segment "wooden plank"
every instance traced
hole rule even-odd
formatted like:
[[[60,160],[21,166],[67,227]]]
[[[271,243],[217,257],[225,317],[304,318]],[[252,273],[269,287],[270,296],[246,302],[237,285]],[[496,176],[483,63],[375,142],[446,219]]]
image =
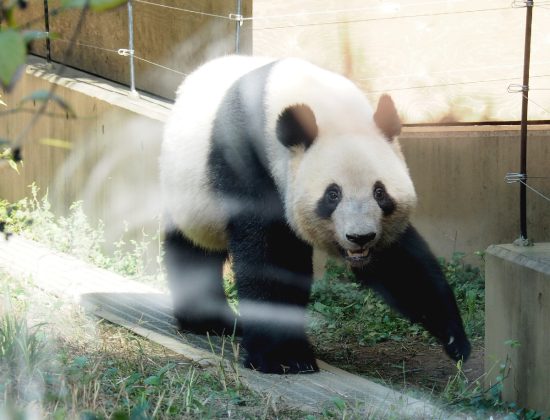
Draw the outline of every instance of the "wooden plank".
[[[242,382],[253,390],[269,396],[272,400],[282,399],[290,406],[313,412],[318,412],[333,405],[335,397],[344,399],[363,414],[377,417],[396,416],[400,418],[453,418],[449,414],[426,402],[395,391],[363,378],[341,370],[319,361],[320,373],[297,375],[267,375],[239,367],[242,354],[239,350],[239,342],[230,338],[210,337],[179,333],[172,315],[171,298],[150,287],[87,264],[70,256],[51,251],[45,247],[15,235],[8,241],[0,240],[0,268],[17,276],[31,277],[37,286],[66,298],[78,301],[98,316],[125,327],[180,354],[206,367],[213,366],[236,370]]]

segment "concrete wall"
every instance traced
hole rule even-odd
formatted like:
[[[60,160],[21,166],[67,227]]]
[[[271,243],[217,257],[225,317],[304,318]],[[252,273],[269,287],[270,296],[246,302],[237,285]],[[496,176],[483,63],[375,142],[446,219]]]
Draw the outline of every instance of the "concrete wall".
[[[147,97],[137,100],[128,99],[124,88],[73,70],[67,77],[54,82],[59,84],[58,93],[72,105],[80,119],[74,120],[66,119],[64,113],[58,118],[42,118],[29,135],[24,152],[25,164],[18,175],[6,165],[0,167],[0,197],[15,200],[26,195],[30,182],[37,181],[43,188],[50,187],[50,196],[60,211],[77,199],[82,199],[92,214],[105,220],[108,230],[117,231],[125,218],[138,228],[142,224],[156,224],[154,217],[158,200],[156,183],[158,148],[161,140],[162,124],[170,105]],[[519,129],[512,127],[467,127],[469,128],[406,129],[401,141],[419,197],[419,207],[412,221],[427,238],[436,254],[448,257],[455,251],[471,253],[484,250],[489,244],[510,242],[519,236],[518,215],[519,186],[505,184],[504,177],[507,172],[519,170]],[[529,143],[529,174],[548,177],[550,157],[550,127],[539,126],[530,128]],[[529,237],[536,241],[550,241],[550,215],[547,202],[528,191]],[[11,107],[23,96],[34,90],[48,88],[55,77],[42,70],[38,59],[28,70],[14,92],[4,98]],[[4,117],[0,130],[0,137],[15,138],[28,122],[31,115],[23,113]],[[533,179],[530,184],[550,194],[549,180]],[[49,107],[48,112],[60,112],[54,104]],[[51,139],[68,142],[64,148]]]
[[[407,128],[400,140],[419,196],[419,206],[413,221],[427,238],[438,255],[449,256],[455,251],[468,253],[485,250],[490,244],[511,242],[519,237],[519,184],[506,184],[503,177],[509,172],[519,172],[519,127],[477,126],[479,127]],[[550,177],[550,126],[530,126],[528,140],[528,175]],[[550,240],[550,218],[549,203],[528,190],[528,235],[530,239],[541,242]],[[550,196],[550,179],[531,179],[527,183]]]
[[[485,380],[487,386],[494,384],[498,375],[508,374],[503,383],[503,400],[516,403],[520,407],[525,407],[544,412],[547,417],[550,413],[550,242],[529,247],[517,247],[513,245],[500,245],[490,247],[487,252],[486,265],[485,371],[488,375]],[[500,368],[502,363],[506,366],[503,373]]]
[[[24,163],[17,174],[5,162],[0,164],[0,197],[13,201],[28,195],[30,191],[28,186],[35,181],[44,193],[49,190],[49,198],[56,213],[63,215],[74,201],[83,200],[86,212],[95,220],[103,219],[109,239],[117,240],[125,229],[124,221],[129,222],[129,229],[140,232],[144,225],[149,233],[158,229],[159,200],[157,184],[158,172],[157,161],[163,126],[170,104],[153,98],[129,99],[126,88],[71,69],[64,78],[58,78],[47,71],[44,61],[35,58],[12,93],[3,97],[10,107],[15,107],[20,99],[35,90],[48,89],[53,82],[58,85],[56,93],[71,105],[78,118],[68,119],[64,111],[55,104],[49,105],[46,111],[57,117],[42,117],[26,138],[23,147]],[[0,137],[15,140],[28,124],[33,114],[22,112],[3,117],[0,127]],[[25,108],[35,110],[40,104],[28,103]]]

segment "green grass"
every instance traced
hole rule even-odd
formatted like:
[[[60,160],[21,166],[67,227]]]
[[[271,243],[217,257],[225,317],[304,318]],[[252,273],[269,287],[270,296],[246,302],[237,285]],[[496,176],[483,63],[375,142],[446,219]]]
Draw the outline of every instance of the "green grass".
[[[343,267],[333,262],[328,262],[325,276],[314,284],[312,292],[312,303],[310,309],[315,316],[311,329],[314,334],[323,336],[325,340],[338,342],[349,337],[354,337],[360,345],[370,345],[389,340],[398,341],[413,337],[429,340],[429,334],[419,325],[410,323],[397,314],[372,291],[361,287],[354,282],[353,275]],[[481,270],[464,263],[462,254],[457,254],[449,261],[441,261],[442,267],[451,286],[454,290],[468,336],[475,340],[483,337],[484,317],[484,282]]]
[[[242,386],[237,376],[227,369],[204,369],[165,348],[115,325],[86,316],[79,307],[64,302],[35,288],[32,284],[0,273],[0,287],[5,297],[5,304],[0,310],[0,418],[104,419],[193,418],[306,418],[306,413],[289,409],[281,403],[266,400],[263,396],[253,393]],[[42,319],[48,319],[48,323],[38,322]]]
[[[100,221],[93,224],[86,215],[81,201],[76,202],[71,205],[67,215],[63,217],[56,216],[52,210],[47,193],[39,197],[40,190],[34,183],[30,187],[30,196],[12,204],[6,200],[0,200],[0,230],[7,236],[16,233],[41,243],[55,250],[69,254],[92,264],[98,267],[107,269],[128,277],[137,278],[141,281],[152,284],[161,289],[165,288],[161,266],[161,260],[162,256],[160,238],[160,230],[150,235],[142,230],[140,238],[128,238],[128,227],[124,223],[124,235],[112,244],[105,244],[104,224]]]
[[[24,417],[33,410],[38,410],[42,418],[128,418],[235,417],[239,418],[276,417],[305,418],[305,413],[289,410],[244,389],[235,374],[224,370],[206,371],[158,346],[123,329],[104,322],[92,321],[74,308],[56,323],[61,329],[50,324],[52,313],[29,316],[25,308],[16,308],[22,301],[28,309],[29,297],[37,293],[30,284],[0,276],[1,282],[10,284],[8,294],[17,305],[0,313],[0,404],[9,417]],[[66,217],[55,217],[46,196],[39,198],[37,187],[31,186],[31,196],[16,203],[0,202],[0,231],[19,233],[59,251],[74,255],[97,266],[164,287],[159,234],[144,235],[139,240],[122,238],[106,247],[102,223],[93,226],[84,213],[81,202],[73,204]],[[374,346],[385,341],[411,345],[435,342],[421,326],[410,324],[394,312],[374,293],[357,285],[349,272],[337,264],[329,263],[324,278],[315,282],[312,291],[309,332],[315,344],[345,351],[344,343],[352,341],[359,346]],[[475,342],[480,342],[484,334],[484,284],[482,270],[464,263],[464,254],[456,254],[448,261],[441,261],[442,268],[456,296],[468,336]],[[540,414],[503,403],[499,398],[501,384],[487,390],[477,381],[468,381],[459,365],[443,391],[435,397],[445,404],[473,413],[474,418],[483,418],[492,410],[517,418],[540,419]],[[322,413],[321,418],[341,418],[353,416],[353,406],[336,397],[333,409]],[[236,307],[236,288],[229,274],[225,284],[227,294]],[[158,268],[152,275],[145,268],[151,265],[149,250],[152,244],[158,249],[151,264]],[[63,304],[48,297],[49,304],[59,316],[57,308]]]

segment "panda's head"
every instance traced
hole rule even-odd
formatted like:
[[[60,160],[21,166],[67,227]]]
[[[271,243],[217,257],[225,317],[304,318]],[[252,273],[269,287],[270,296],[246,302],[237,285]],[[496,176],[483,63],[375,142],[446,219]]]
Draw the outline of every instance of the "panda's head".
[[[277,124],[277,136],[289,151],[289,175],[286,181],[285,200],[287,219],[300,236],[314,246],[323,249],[331,254],[344,257],[352,266],[361,267],[369,262],[377,250],[392,243],[407,227],[410,214],[416,203],[416,195],[407,167],[395,138],[400,133],[401,125],[392,100],[389,96],[382,96],[375,113],[367,120],[351,129],[333,128],[339,125],[336,121],[329,121],[321,114],[318,119],[312,108],[303,104],[288,107],[280,114]]]

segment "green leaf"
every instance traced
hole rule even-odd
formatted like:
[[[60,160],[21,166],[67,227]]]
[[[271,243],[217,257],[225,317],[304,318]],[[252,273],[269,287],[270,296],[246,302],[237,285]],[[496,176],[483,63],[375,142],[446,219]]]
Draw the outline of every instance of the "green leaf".
[[[38,90],[33,92],[29,95],[21,99],[18,105],[20,107],[25,103],[31,101],[35,101],[44,102],[53,101],[58,104],[62,109],[68,113],[70,118],[76,118],[76,114],[68,103],[64,99],[59,96],[52,93],[46,90]]]
[[[18,71],[25,62],[27,50],[25,41],[22,35],[12,29],[0,32],[0,84],[8,91],[13,87]]]
[[[125,3],[128,0],[62,0],[62,6],[66,8],[83,8],[88,4],[91,9],[95,11],[103,11],[111,9],[119,6]]]

